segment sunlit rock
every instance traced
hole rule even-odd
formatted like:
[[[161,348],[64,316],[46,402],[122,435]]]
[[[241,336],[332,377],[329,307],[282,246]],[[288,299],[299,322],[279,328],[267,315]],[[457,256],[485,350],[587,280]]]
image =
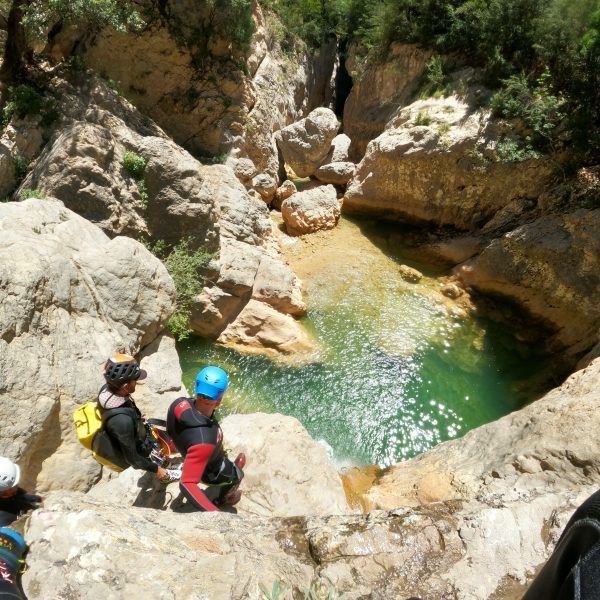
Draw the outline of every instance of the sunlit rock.
[[[285,162],[300,177],[312,176],[327,155],[330,149],[331,143],[337,132],[339,125],[334,112],[327,108],[321,107],[312,111],[306,118],[278,131],[275,136],[276,141]]]
[[[281,206],[282,215],[288,234],[293,235],[301,235],[324,229],[332,229],[338,222],[341,212],[335,188],[331,185],[326,185],[295,193],[284,201]]]

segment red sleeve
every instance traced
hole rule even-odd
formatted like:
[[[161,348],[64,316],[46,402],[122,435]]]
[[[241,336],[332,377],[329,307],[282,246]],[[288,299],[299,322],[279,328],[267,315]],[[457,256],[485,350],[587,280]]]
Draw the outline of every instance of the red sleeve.
[[[211,502],[198,485],[215,446],[211,444],[198,444],[190,447],[185,458],[180,483],[180,487],[182,491],[191,503],[199,510],[213,512],[219,509]]]

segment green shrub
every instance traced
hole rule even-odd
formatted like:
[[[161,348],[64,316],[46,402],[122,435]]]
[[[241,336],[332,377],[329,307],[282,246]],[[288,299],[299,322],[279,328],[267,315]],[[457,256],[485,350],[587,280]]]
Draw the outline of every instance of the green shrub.
[[[13,163],[15,179],[18,186],[22,182],[27,174],[28,166],[28,162],[23,157],[19,155],[15,155],[13,158]]]
[[[550,88],[550,73],[546,70],[537,80],[535,86],[530,86],[524,75],[513,76],[504,82],[504,87],[491,98],[490,105],[495,116],[506,118],[519,118],[532,133],[532,144],[541,151],[552,145],[558,126],[565,117],[565,99],[560,95],[553,94]]]
[[[521,162],[530,159],[538,159],[543,155],[534,149],[529,140],[521,142],[511,138],[504,138],[497,143],[496,150],[498,158],[501,162]]]
[[[46,197],[44,193],[36,189],[24,188],[20,193],[21,200],[25,200],[31,198],[43,199]]]
[[[430,116],[425,112],[423,111],[419,111],[416,116],[413,122],[414,126],[427,126],[431,124],[432,120]]]
[[[4,126],[9,122],[14,114],[19,118],[23,118],[29,115],[40,114],[45,106],[45,101],[43,96],[36,89],[29,85],[25,84],[9,87],[8,94],[9,99],[4,108],[2,121]]]
[[[143,157],[139,155],[134,152],[129,151],[124,154],[122,164],[125,169],[134,179],[139,180],[143,178],[147,162]]]
[[[169,249],[163,241],[157,242],[149,248],[164,264],[175,283],[177,298],[175,312],[168,322],[168,327],[177,340],[181,341],[190,335],[189,320],[193,303],[196,297],[200,294],[205,282],[202,271],[211,259],[211,255],[203,248],[193,249],[191,239],[184,239]]]
[[[433,96],[437,97],[448,94],[448,86],[446,76],[444,70],[444,62],[441,56],[437,55],[434,55],[427,64],[425,72],[423,76],[423,82],[421,86],[420,96],[424,98]]]

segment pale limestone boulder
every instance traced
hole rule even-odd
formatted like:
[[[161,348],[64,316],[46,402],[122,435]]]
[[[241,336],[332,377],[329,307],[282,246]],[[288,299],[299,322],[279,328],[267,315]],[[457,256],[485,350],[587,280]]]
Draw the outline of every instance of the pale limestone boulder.
[[[277,189],[277,183],[275,179],[266,173],[262,173],[253,178],[252,183],[253,189],[257,191],[261,198],[268,204],[271,202]]]
[[[240,451],[246,454],[245,476],[241,487],[244,493],[237,509],[239,513],[261,516],[284,516],[346,514],[350,512],[340,477],[328,457],[325,447],[311,438],[297,419],[285,415],[260,413],[247,415],[230,415],[222,421],[225,445],[233,459]],[[306,466],[311,464],[311,476],[306,478]]]
[[[282,202],[288,198],[293,194],[297,192],[296,185],[290,180],[285,180],[277,190],[274,197],[272,202],[272,206],[277,209],[280,210]]]
[[[297,317],[304,315],[307,308],[302,295],[302,283],[289,266],[280,260],[264,254],[257,271],[252,290],[252,298],[266,303],[283,313]]]
[[[334,162],[350,162],[349,157],[349,150],[351,142],[350,137],[344,133],[336,135],[332,141],[330,149],[326,157],[323,162],[323,164],[328,164]]]
[[[500,295],[517,303],[533,317],[545,323],[554,334],[545,342],[550,350],[567,349],[568,354],[577,356],[589,350],[599,341],[600,321],[600,307],[597,300],[600,296],[600,280],[597,275],[600,269],[600,210],[581,210],[569,214],[544,216],[532,223],[526,224],[495,240],[476,257],[457,269],[457,274],[463,283],[485,294]]]
[[[0,403],[3,425],[0,435],[0,454],[18,460],[24,475],[24,486],[31,486],[36,479],[39,489],[87,489],[99,477],[99,466],[75,439],[71,415],[77,405],[95,398],[103,379],[102,367],[107,357],[119,350],[134,353],[143,348],[149,349],[162,336],[166,322],[174,310],[175,292],[173,283],[164,266],[138,242],[126,237],[108,238],[101,230],[53,199],[40,200],[30,199],[23,202],[0,204]],[[177,352],[172,344],[156,348],[156,352],[171,356],[170,367]],[[160,389],[177,387],[175,371],[168,386],[161,385]]]
[[[353,86],[345,103],[343,117],[344,131],[352,141],[349,151],[349,157],[342,160],[360,161],[364,155],[369,142],[377,137],[383,132],[388,121],[400,106],[406,105],[412,97],[418,86],[427,64],[432,55],[432,51],[409,44],[393,43],[389,48],[386,60],[377,64],[361,65],[357,59],[355,47],[351,46],[346,66],[353,79]]]
[[[190,327],[197,335],[205,337],[217,338],[227,325],[235,319],[246,303],[246,299],[231,293],[225,291],[217,286],[206,286],[195,300],[193,305],[189,323]]]
[[[246,188],[251,187],[253,178],[258,174],[258,170],[250,158],[239,158],[229,157],[225,164],[233,169],[236,176]]]
[[[222,289],[238,297],[248,297],[253,287],[255,278],[264,253],[260,248],[230,239],[224,239],[220,250],[217,285]]]
[[[356,165],[351,162],[332,162],[323,165],[318,168],[314,175],[321,182],[328,184],[332,184],[340,186],[344,186],[351,180],[355,173],[356,169]]]
[[[221,344],[247,352],[264,352],[274,354],[308,353],[315,349],[315,343],[303,327],[295,320],[291,316],[280,313],[264,302],[252,299],[244,307],[233,322],[229,324],[219,336],[217,341]]]
[[[335,188],[331,185],[317,187],[294,194],[282,203],[281,210],[286,229],[289,235],[301,235],[324,229],[332,229],[338,222],[341,211]]]
[[[550,179],[551,167],[549,160],[533,159],[518,163],[499,162],[495,154],[495,148],[500,138],[499,131],[489,114],[478,108],[474,96],[461,99],[455,96],[437,99],[420,100],[401,110],[388,124],[388,128],[378,137],[369,143],[366,153],[347,189],[344,201],[344,211],[381,216],[418,224],[449,225],[465,230],[478,228],[517,198],[535,199]]]
[[[333,111],[327,108],[321,107],[314,110],[306,117],[300,121],[282,129],[275,134],[275,138],[285,163],[300,177],[312,176],[328,154],[333,139],[337,133],[339,124]]]
[[[215,286],[207,286],[193,304],[190,326],[197,334],[217,339],[231,322],[235,320],[251,298],[265,302],[286,315],[300,316],[306,312],[306,305],[302,296],[302,283],[279,255],[272,255],[265,249],[223,237],[220,255],[215,268],[219,274]],[[300,325],[287,318],[272,316],[277,322],[288,324],[295,332],[300,329]],[[260,335],[253,338],[255,343],[261,339]],[[273,333],[267,333],[265,339],[269,339]],[[271,326],[265,322],[265,326],[270,330]]]

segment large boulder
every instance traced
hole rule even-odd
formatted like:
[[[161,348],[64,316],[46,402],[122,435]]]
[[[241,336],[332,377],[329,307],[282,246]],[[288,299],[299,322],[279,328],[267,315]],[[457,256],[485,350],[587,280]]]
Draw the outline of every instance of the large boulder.
[[[31,199],[22,202],[0,204],[0,407],[3,425],[0,435],[0,454],[19,460],[28,486],[36,479],[42,489],[86,489],[99,476],[99,467],[77,442],[70,415],[77,405],[95,398],[102,381],[102,365],[108,356],[118,350],[134,353],[157,342],[162,335],[165,324],[174,309],[175,292],[173,283],[163,265],[139,243],[127,237],[109,238],[98,228],[69,210],[60,201]],[[161,353],[175,353],[174,347],[163,346]],[[180,380],[169,384],[172,389],[181,385]]]
[[[533,317],[547,326],[554,333],[545,343],[551,352],[567,348],[569,354],[576,357],[589,350],[600,340],[600,307],[597,300],[600,296],[600,210],[581,210],[568,214],[543,216],[532,223],[521,226],[489,244],[479,255],[458,268],[457,273],[462,282],[487,295],[499,296],[516,303]]]
[[[275,134],[275,138],[285,163],[300,177],[307,177],[312,175],[322,163],[330,150],[331,143],[338,131],[339,124],[333,111],[323,106],[314,110],[306,117],[300,121],[282,129]]]
[[[331,185],[317,187],[294,194],[284,201],[281,206],[282,215],[288,234],[293,235],[302,235],[324,229],[332,229],[338,222],[341,211],[335,188]]]
[[[332,184],[340,186],[344,186],[351,180],[355,173],[356,169],[356,165],[351,162],[332,162],[320,166],[314,174],[317,179],[322,182],[328,184]]]
[[[536,199],[551,176],[550,160],[532,159],[521,162],[508,162],[498,159],[497,146],[503,137],[489,113],[478,108],[475,95],[461,99],[455,96],[437,99],[420,100],[401,110],[388,124],[388,128],[368,145],[367,151],[347,189],[344,201],[344,211],[394,218],[416,224],[450,225],[460,229],[468,230],[482,225],[515,199]]]
[[[242,309],[232,322],[222,331],[217,340],[221,344],[232,347],[244,352],[264,352],[268,354],[302,354],[312,352],[315,348],[315,343],[303,327],[293,318],[274,309],[267,303],[252,299],[245,304]]]

